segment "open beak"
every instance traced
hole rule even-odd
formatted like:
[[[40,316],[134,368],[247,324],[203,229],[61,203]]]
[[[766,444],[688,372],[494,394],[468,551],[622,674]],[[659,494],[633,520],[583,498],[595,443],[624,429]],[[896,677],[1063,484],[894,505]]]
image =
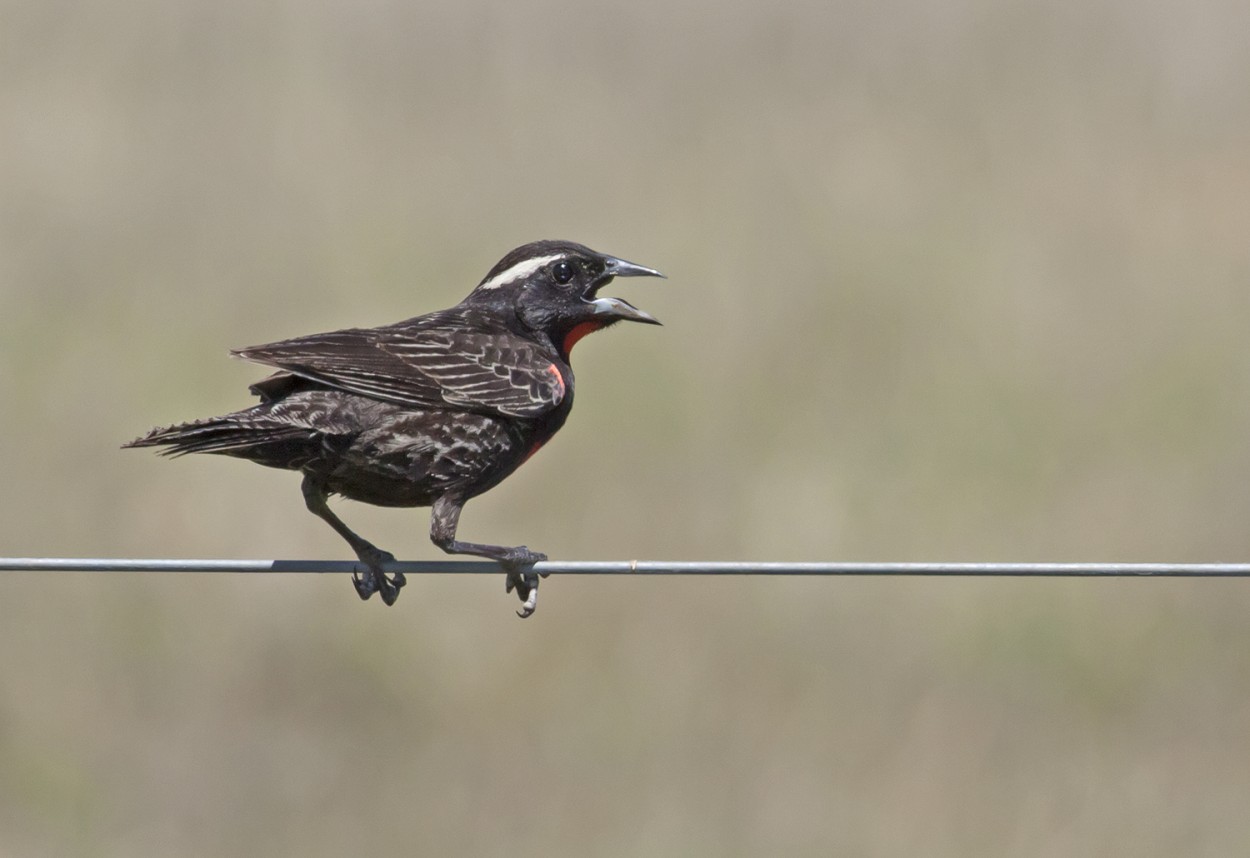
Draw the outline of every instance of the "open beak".
[[[614,257],[605,257],[605,275],[615,277],[651,276],[665,279],[665,275],[656,270]]]
[[[596,316],[600,316],[613,320],[633,321],[650,324],[661,325],[659,321],[649,314],[618,298],[606,297],[593,299],[590,303]]]
[[[618,298],[604,297],[606,298],[594,298],[589,301],[596,315],[618,320],[631,321],[659,325],[659,321],[649,314]],[[663,274],[657,270],[613,257],[604,257],[605,266],[604,275],[596,286],[595,291],[615,277],[636,277],[647,276],[665,278]]]

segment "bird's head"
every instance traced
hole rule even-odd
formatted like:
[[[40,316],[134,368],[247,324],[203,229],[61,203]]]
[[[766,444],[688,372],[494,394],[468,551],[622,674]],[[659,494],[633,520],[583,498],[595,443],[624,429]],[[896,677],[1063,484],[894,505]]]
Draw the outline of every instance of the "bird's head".
[[[597,252],[577,243],[565,241],[537,241],[513,250],[497,263],[469,296],[468,301],[515,313],[521,324],[536,332],[546,333],[566,356],[576,342],[585,335],[622,321],[660,324],[654,317],[619,298],[598,296],[598,291],[616,277],[665,276],[656,270]]]

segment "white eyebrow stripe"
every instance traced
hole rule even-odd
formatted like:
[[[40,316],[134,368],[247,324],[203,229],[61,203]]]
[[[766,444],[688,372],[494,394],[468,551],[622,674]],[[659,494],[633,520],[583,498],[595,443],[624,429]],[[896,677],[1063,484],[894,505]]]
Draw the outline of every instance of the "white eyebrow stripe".
[[[477,290],[488,290],[502,287],[518,279],[529,275],[551,262],[563,258],[566,254],[555,254],[546,256],[532,258],[521,261],[506,269],[478,286]]]

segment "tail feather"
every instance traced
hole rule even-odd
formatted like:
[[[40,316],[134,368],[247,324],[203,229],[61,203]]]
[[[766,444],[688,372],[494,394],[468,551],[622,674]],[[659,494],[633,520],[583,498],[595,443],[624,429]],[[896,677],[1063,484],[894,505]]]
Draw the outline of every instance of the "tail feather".
[[[159,427],[123,445],[124,448],[164,447],[160,454],[175,457],[193,453],[213,453],[239,456],[267,463],[272,459],[288,459],[298,448],[310,446],[315,450],[319,445],[317,434],[308,428],[274,421],[256,420],[245,412],[164,427]]]
[[[302,382],[294,377],[274,377],[261,383],[262,393],[268,400],[250,408],[220,416],[157,428],[122,446],[127,447],[162,447],[161,454],[174,457],[195,453],[225,454],[246,459],[271,467],[301,469],[314,460],[336,455],[358,435],[370,409],[394,407],[331,391],[297,389]]]

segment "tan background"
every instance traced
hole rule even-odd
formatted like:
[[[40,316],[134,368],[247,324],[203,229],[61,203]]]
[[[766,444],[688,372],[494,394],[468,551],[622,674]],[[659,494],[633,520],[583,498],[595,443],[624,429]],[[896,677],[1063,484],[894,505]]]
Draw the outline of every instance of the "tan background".
[[[675,3],[136,2],[109,4],[7,0],[0,16],[0,555],[348,558],[344,544],[302,508],[296,476],[209,456],[172,462],[117,446],[152,425],[240,408],[259,370],[227,359],[225,349],[339,326],[380,324],[455,303],[507,249],[537,237],[568,237],[666,271],[668,282],[626,281],[615,291],[665,320],[667,327],[619,329],[578,346],[578,405],[564,433],[506,485],[467,507],[465,538],[526,543],[566,559],[1250,560],[1250,8],[1243,0]],[[394,609],[359,602],[342,577],[4,576],[0,579],[0,856],[567,855],[1227,856],[1250,850],[1250,583],[1237,581],[691,580],[550,579],[535,619],[519,622],[498,578],[415,580]],[[434,558],[424,513],[338,505],[350,524],[405,559]]]

